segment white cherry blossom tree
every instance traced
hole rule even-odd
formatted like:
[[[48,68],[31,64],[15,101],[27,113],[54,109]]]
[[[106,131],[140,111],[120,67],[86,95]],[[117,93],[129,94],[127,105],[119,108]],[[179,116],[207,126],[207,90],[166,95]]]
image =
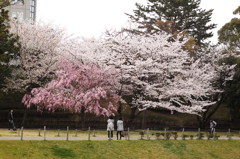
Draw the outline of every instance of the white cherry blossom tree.
[[[41,22],[37,22],[33,24],[31,21],[26,21],[20,22],[16,21],[12,21],[11,28],[11,33],[19,36],[19,42],[21,46],[19,53],[19,56],[12,60],[10,64],[15,68],[13,71],[11,78],[6,79],[7,83],[6,87],[11,90],[15,91],[24,92],[29,92],[33,88],[39,87],[50,80],[54,73],[56,63],[66,47],[64,42],[67,38],[65,31],[59,28],[54,28],[54,26],[50,24],[46,24]]]
[[[119,93],[126,102],[131,105],[143,110],[150,108],[163,108],[184,113],[197,114],[205,110],[206,107],[214,104],[218,100],[213,98],[214,94],[221,92],[223,90],[215,84],[217,79],[222,78],[220,72],[226,72],[222,80],[230,80],[233,74],[233,66],[224,65],[220,65],[219,60],[224,57],[216,50],[198,51],[194,57],[190,56],[190,54],[182,49],[183,42],[177,40],[174,42],[168,42],[169,36],[163,33],[160,35],[149,35],[145,36],[141,35],[120,35],[109,37],[102,41],[87,41],[93,46],[101,46],[101,48],[95,48],[87,54],[94,61],[101,64],[104,64],[108,67],[114,67],[119,71],[121,76],[120,80],[121,86],[119,89]],[[84,51],[78,55],[84,56]]]

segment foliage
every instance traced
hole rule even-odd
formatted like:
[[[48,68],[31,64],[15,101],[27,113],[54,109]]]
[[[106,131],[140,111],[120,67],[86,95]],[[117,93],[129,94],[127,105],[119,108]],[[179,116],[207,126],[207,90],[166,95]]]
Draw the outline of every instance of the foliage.
[[[205,133],[199,132],[196,136],[198,140],[200,140],[204,138],[204,134]]]
[[[139,132],[140,136],[140,139],[143,139],[145,134],[145,131],[144,130]]]
[[[65,37],[65,32],[61,29],[55,28],[50,24],[46,24],[39,22],[33,23],[30,21],[26,21],[20,22],[16,21],[12,21],[11,26],[11,33],[16,34],[19,38],[19,42],[21,43],[21,47],[19,51],[19,55],[17,59],[10,60],[10,63],[14,68],[11,75],[11,78],[6,79],[6,84],[7,90],[23,92],[28,92],[32,90],[32,88],[36,88],[41,86],[47,82],[53,77],[53,73],[55,69],[55,65],[58,59],[62,52],[66,51],[63,41]]]
[[[12,0],[0,0],[0,9],[4,8],[8,6],[15,5],[16,2]],[[24,2],[24,0],[17,0],[17,2],[25,3]]]
[[[233,119],[238,118],[239,118],[240,110],[239,106],[240,102],[239,95],[240,97],[240,59],[238,58],[232,58],[225,62],[237,64],[237,66],[235,68],[236,72],[233,78],[233,80],[229,86],[225,89],[226,95],[225,101],[224,101],[231,110],[230,113]]]
[[[11,70],[10,66],[8,64],[9,60],[15,58],[18,54],[20,48],[20,44],[18,42],[18,37],[13,34],[9,32],[10,27],[9,20],[8,11],[7,11],[3,9],[0,12],[0,88],[2,88],[4,83],[4,80],[5,78],[10,76]]]
[[[238,118],[239,118],[240,110],[239,104],[240,104],[239,95],[240,97],[240,61],[239,57],[233,57],[225,60],[226,63],[234,64],[238,65],[235,68],[236,72],[230,85],[226,89],[226,98],[224,102],[230,107],[231,111],[231,115],[233,119]],[[238,53],[240,50],[240,18],[233,18],[230,22],[226,23],[218,32],[219,37],[218,38],[220,43],[221,43],[227,46],[227,49],[224,51],[227,53],[233,52]],[[240,14],[240,6],[232,13],[236,14]]]
[[[213,104],[217,99],[212,98],[217,92],[221,92],[222,88],[217,87],[215,83],[220,77],[223,81],[231,80],[232,72],[234,66],[226,65],[220,66],[218,61],[223,57],[216,49],[203,50],[196,54],[197,60],[189,55],[189,53],[181,49],[182,43],[178,40],[174,42],[169,42],[166,40],[170,37],[163,33],[146,36],[144,35],[120,35],[109,37],[103,45],[105,50],[93,53],[92,58],[97,57],[98,62],[103,63],[109,66],[114,66],[121,74],[120,80],[121,86],[121,95],[126,102],[131,105],[136,107],[141,110],[152,108],[163,108],[180,112],[195,114],[204,111],[205,107]]]
[[[137,24],[137,30],[134,31],[140,32],[155,33],[160,31],[164,31],[171,34],[177,34],[182,32],[186,32],[188,36],[189,35],[194,38],[197,45],[202,45],[205,39],[213,36],[212,32],[209,32],[210,30],[215,28],[217,24],[209,24],[213,10],[205,10],[200,8],[200,4],[201,0],[147,0],[147,5],[142,5],[136,2],[136,10],[133,11],[134,15],[127,14],[131,20]]]
[[[91,64],[79,64],[75,62],[67,61],[63,61],[59,63],[56,73],[56,77],[44,87],[36,88],[33,89],[30,94],[26,94],[23,98],[22,102],[28,107],[32,105],[36,105],[39,110],[43,110],[54,111],[57,109],[69,110],[73,112],[83,112],[81,111],[92,113],[98,115],[96,116],[102,115],[106,116],[113,115],[113,112],[116,111],[116,104],[118,100],[115,89],[114,75],[111,70],[105,71],[98,67]]]
[[[172,135],[175,141],[176,139],[177,141],[178,135],[176,131],[175,130],[174,132],[173,130]]]
[[[10,0],[0,0],[0,9],[1,9],[5,7],[10,5]]]
[[[219,42],[224,44],[231,48],[235,49],[239,51],[240,49],[240,18],[236,18],[238,17],[231,19],[231,21],[225,24],[218,32],[219,37],[218,38]],[[232,13],[236,14],[240,14],[240,6]]]

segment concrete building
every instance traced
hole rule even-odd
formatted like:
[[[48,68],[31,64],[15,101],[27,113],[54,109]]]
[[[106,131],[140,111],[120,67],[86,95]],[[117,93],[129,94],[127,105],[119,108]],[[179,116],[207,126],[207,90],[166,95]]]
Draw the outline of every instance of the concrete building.
[[[22,20],[29,19],[35,21],[36,19],[36,12],[37,0],[24,0],[24,4],[22,1],[18,0],[11,0],[11,5],[5,8],[5,9],[9,10],[9,14],[10,18],[16,18],[21,21]]]

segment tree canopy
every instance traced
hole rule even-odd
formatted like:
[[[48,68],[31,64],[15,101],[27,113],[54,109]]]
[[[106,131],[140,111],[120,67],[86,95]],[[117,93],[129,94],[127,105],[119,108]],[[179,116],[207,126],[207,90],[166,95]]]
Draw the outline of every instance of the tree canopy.
[[[224,44],[228,46],[229,48],[238,50],[239,52],[240,48],[240,18],[236,18],[238,17],[231,19],[231,21],[225,24],[218,32],[219,37],[218,38],[219,42]],[[232,13],[236,15],[239,14],[240,16],[240,6]]]
[[[11,5],[14,5],[15,3],[14,4],[12,0],[0,0],[0,9],[4,8]],[[24,0],[17,0],[17,2],[25,3],[24,2]]]
[[[113,79],[117,80],[115,89],[122,101],[141,110],[156,108],[162,108],[190,114],[198,114],[216,102],[218,99],[212,96],[223,91],[222,87],[218,87],[217,81],[222,80],[222,86],[225,82],[232,79],[234,65],[229,65],[219,62],[224,56],[216,48],[199,50],[193,58],[188,52],[182,49],[182,45],[189,39],[185,38],[179,40],[182,36],[176,36],[176,41],[167,41],[171,35],[164,32],[160,32],[151,34],[119,34],[97,39],[67,39],[64,31],[58,29],[42,23],[29,24],[24,22],[20,23],[13,21],[11,31],[17,34],[21,43],[19,58],[10,62],[17,67],[12,73],[12,77],[7,80],[8,84],[6,85],[9,89],[27,92],[23,99],[23,103],[28,107],[34,104],[40,109],[46,109],[52,111],[59,108],[66,110],[71,110],[80,111],[81,107],[87,107],[86,103],[92,100],[97,107],[102,104],[99,99],[106,97],[103,95],[90,92],[89,96],[82,96],[89,93],[80,90],[88,90],[91,86],[95,79],[100,81],[93,84],[96,88],[107,85],[111,86],[110,76],[103,76],[105,72],[97,71],[102,69],[105,70],[112,69],[116,70],[117,76]],[[60,59],[66,59],[75,63],[65,63],[57,67]],[[84,64],[92,63],[94,67],[90,68]],[[104,114],[102,111],[92,112],[98,115]],[[105,112],[105,115],[110,115],[112,112]],[[94,108],[90,106],[89,113]],[[109,101],[108,97],[105,101]]]
[[[233,78],[233,80],[227,88],[226,87],[225,94],[225,104],[230,108],[232,117],[235,118],[239,118],[240,110],[239,104],[240,102],[240,58],[238,57],[231,57],[233,58],[226,59],[226,63],[232,64],[236,64],[235,70],[236,72]],[[218,38],[220,44],[224,44],[226,47],[225,53],[229,53],[233,52],[239,54],[240,50],[240,18],[234,17],[236,18],[231,19],[231,21],[225,24],[218,32],[219,37]],[[239,14],[240,16],[240,6],[232,13],[236,15]]]
[[[115,88],[115,83],[114,72],[101,69],[101,68],[89,63],[83,64],[76,62],[64,60],[58,63],[58,67],[56,73],[56,77],[46,85],[43,87],[33,89],[30,94],[26,94],[23,98],[23,102],[28,108],[32,105],[36,105],[39,110],[43,110],[54,111],[58,109],[62,110],[68,110],[74,112],[85,112],[92,113],[98,116],[101,115],[108,116],[112,115],[116,110],[116,105],[118,98]]]
[[[11,70],[8,64],[8,63],[12,58],[16,58],[18,55],[20,47],[20,43],[18,41],[18,36],[16,36],[9,31],[10,29],[10,22],[7,10],[1,9],[0,14],[0,88],[3,87],[2,85],[5,78],[9,76],[10,74],[10,70]]]
[[[217,99],[212,98],[216,93],[220,93],[223,90],[215,85],[215,81],[217,81],[221,78],[223,82],[231,79],[233,67],[226,65],[219,65],[218,61],[220,60],[222,55],[216,50],[203,50],[196,54],[197,59],[190,56],[188,52],[182,49],[183,42],[177,40],[174,42],[168,42],[167,40],[171,35],[162,32],[157,34],[147,35],[130,34],[126,35],[120,35],[109,37],[105,40],[99,42],[95,40],[89,41],[85,41],[85,50],[79,51],[79,58],[85,56],[86,52],[89,60],[90,59],[101,65],[111,66],[120,72],[119,82],[121,85],[119,89],[122,99],[131,106],[134,106],[141,110],[152,108],[162,108],[175,111],[194,114],[204,111],[205,107],[209,106],[215,103]],[[224,75],[219,72],[224,72]]]
[[[211,30],[215,28],[217,24],[208,24],[211,20],[212,10],[205,10],[200,8],[200,4],[201,0],[147,0],[147,5],[142,5],[136,2],[136,8],[133,15],[127,14],[132,21],[138,24],[138,30],[142,30],[145,32],[149,33],[161,31],[165,31],[169,33],[174,34],[181,32],[185,32],[186,33],[195,39],[195,41],[198,45],[202,45],[205,39],[213,36]]]

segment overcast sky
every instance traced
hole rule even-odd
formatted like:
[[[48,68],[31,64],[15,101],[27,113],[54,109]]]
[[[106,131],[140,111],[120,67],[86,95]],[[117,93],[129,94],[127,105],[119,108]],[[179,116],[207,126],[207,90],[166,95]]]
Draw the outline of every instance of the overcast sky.
[[[146,0],[67,0],[38,0],[37,5],[37,19],[48,22],[50,21],[67,29],[69,33],[75,34],[79,36],[88,37],[97,37],[101,35],[106,29],[119,29],[128,24],[128,17],[123,13],[128,13],[132,14],[133,9],[135,9],[135,3],[137,2],[142,4],[146,4]],[[212,38],[213,43],[217,41],[217,32],[225,23],[230,21],[233,16],[232,12],[240,5],[240,0],[202,0],[201,7],[204,9],[214,9],[212,17],[212,22],[218,24],[217,29],[214,30],[214,38]]]

